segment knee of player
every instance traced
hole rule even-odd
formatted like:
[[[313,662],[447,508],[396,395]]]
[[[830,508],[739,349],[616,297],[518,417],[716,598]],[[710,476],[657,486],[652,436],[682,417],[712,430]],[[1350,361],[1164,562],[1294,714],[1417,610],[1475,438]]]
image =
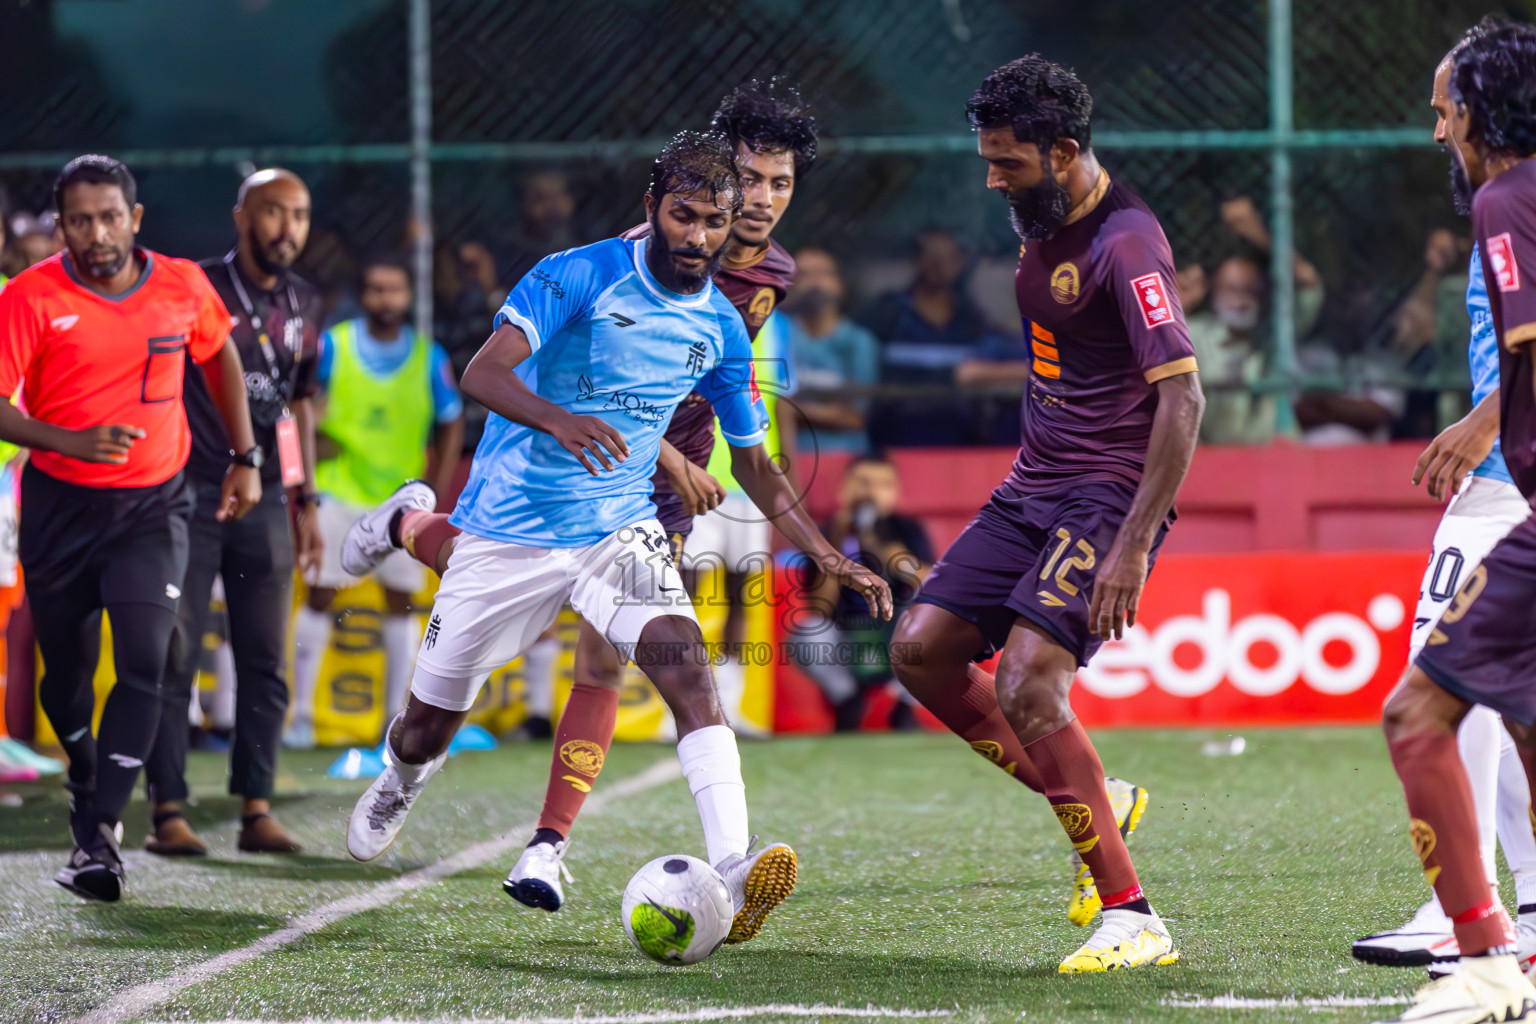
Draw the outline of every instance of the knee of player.
[[[1431,732],[1454,732],[1457,724],[1456,701],[1429,678],[1422,670],[1410,665],[1398,685],[1384,702],[1382,714],[1383,733],[1389,743]]]
[[[998,663],[995,681],[999,705],[1010,719],[1016,723],[1018,719],[1057,718],[1063,709],[1070,709],[1067,695],[1070,679],[1063,681],[1055,664],[1047,659],[1032,656],[1029,652],[1018,653],[1006,651]]]

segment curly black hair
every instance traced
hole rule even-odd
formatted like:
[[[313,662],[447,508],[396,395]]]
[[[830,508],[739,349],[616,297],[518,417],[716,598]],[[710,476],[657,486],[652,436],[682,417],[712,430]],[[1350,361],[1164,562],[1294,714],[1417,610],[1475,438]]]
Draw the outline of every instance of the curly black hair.
[[[691,194],[708,189],[713,199],[735,214],[739,213],[743,204],[743,190],[734,159],[735,148],[724,134],[716,131],[682,131],[673,136],[663,148],[655,160],[647,193],[659,202],[666,194]]]
[[[1018,140],[1035,143],[1044,154],[1061,138],[1073,138],[1085,152],[1091,145],[1092,98],[1087,88],[1072,70],[1045,59],[1039,53],[1031,53],[1002,66],[990,73],[966,104],[967,121],[976,130],[1011,127]]]
[[[764,83],[755,79],[744,83],[722,99],[711,120],[710,128],[724,133],[730,140],[734,149],[739,143],[754,152],[792,152],[796,179],[801,179],[808,173],[817,155],[816,123],[798,89],[777,76]]]
[[[1519,23],[1503,23],[1475,38],[1469,38],[1456,54],[1450,81],[1451,100],[1467,107],[1470,123],[1468,136],[1491,154],[1525,157],[1536,153],[1536,73],[1536,27]]]
[[[74,158],[63,167],[53,185],[54,208],[59,215],[63,214],[63,197],[68,186],[78,183],[117,185],[121,191],[128,207],[132,209],[137,201],[137,189],[136,180],[126,165],[111,157],[99,154],[88,154]]]

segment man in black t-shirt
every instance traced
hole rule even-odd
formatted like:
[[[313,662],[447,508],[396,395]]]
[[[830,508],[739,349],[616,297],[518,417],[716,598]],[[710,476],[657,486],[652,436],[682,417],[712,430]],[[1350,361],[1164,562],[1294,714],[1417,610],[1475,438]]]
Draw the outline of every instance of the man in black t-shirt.
[[[834,708],[836,731],[855,731],[863,721],[865,692],[892,680],[888,650],[893,623],[873,618],[864,599],[810,567],[811,578],[807,580],[808,607],[789,622],[789,650],[804,674],[817,684]],[[901,489],[896,467],[883,457],[861,456],[846,469],[837,511],[821,530],[839,553],[879,573],[891,586],[893,601],[898,611],[911,602],[932,566],[934,549],[921,521],[895,512]],[[902,689],[901,700],[892,715],[891,726],[901,729],[915,724],[909,695]]]
[[[231,334],[241,356],[255,437],[261,453],[262,501],[241,520],[221,524],[214,519],[220,484],[230,462],[230,443],[198,372],[185,375],[184,398],[193,441],[186,472],[198,498],[190,532],[190,558],[178,611],[177,637],[162,686],[162,717],[158,737],[145,767],[155,826],[146,848],[161,855],[201,855],[207,850],[181,813],[188,791],[184,776],[188,735],[188,710],[207,624],[213,578],[222,574],[237,681],[229,792],[244,798],[240,850],[296,853],[299,847],[269,814],[276,758],[288,703],[286,646],[295,555],[301,571],[319,563],[320,543],[314,484],[314,420],[310,399],[317,391],[318,342],[324,311],[321,293],[288,270],[307,242],[311,200],[304,182],[289,171],[272,169],[257,172],[243,181],[233,213],[239,239],[227,256],[203,263],[205,272],[232,315]],[[288,504],[290,494],[301,508],[291,537]]]

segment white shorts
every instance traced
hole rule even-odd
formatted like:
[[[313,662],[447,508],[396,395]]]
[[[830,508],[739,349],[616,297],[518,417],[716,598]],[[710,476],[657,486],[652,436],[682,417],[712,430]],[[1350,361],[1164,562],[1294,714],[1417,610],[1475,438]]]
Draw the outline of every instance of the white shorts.
[[[343,541],[350,527],[370,510],[338,502],[327,497],[321,501],[318,512],[323,542],[323,548],[315,586],[324,589],[340,589],[357,583],[358,579],[347,574],[341,566],[340,557]],[[426,567],[402,550],[390,553],[371,575],[386,589],[415,595],[424,586]]]
[[[1419,653],[1446,606],[1465,578],[1511,530],[1531,515],[1531,507],[1513,484],[1486,477],[1468,476],[1459,492],[1450,503],[1435,533],[1432,554],[1422,582],[1410,643],[1410,661]]]
[[[470,710],[488,674],[525,652],[553,622],[566,602],[626,657],[651,619],[673,614],[696,621],[692,603],[671,558],[667,535],[658,520],[648,519],[621,529],[596,544],[577,548],[548,548],[514,545],[465,533],[458,539],[438,590],[419,651],[411,693],[428,704],[451,711]]]
[[[687,538],[685,568],[707,571],[711,564],[723,565],[729,573],[751,574],[766,570],[771,564],[772,527],[762,512],[743,494],[731,492],[714,511],[695,517],[692,531]]]
[[[18,577],[18,506],[15,488],[15,475],[9,466],[0,467],[0,586],[8,587],[16,584]]]

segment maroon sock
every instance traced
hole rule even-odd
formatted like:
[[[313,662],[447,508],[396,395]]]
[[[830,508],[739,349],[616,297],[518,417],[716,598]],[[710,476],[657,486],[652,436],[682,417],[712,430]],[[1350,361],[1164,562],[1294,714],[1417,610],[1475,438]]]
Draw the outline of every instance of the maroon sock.
[[[418,561],[441,575],[446,566],[438,564],[445,545],[463,531],[448,522],[449,515],[410,510],[402,514],[399,525],[399,536],[402,548]]]
[[[1076,720],[1024,748],[1043,779],[1045,793],[1070,841],[1094,876],[1103,905],[1108,908],[1140,900],[1143,896],[1136,872],[1116,822],[1105,787],[1102,763],[1080,723]]]
[[[1508,915],[1493,897],[1480,856],[1471,789],[1459,755],[1454,731],[1421,733],[1388,744],[1393,765],[1403,785],[1411,821],[1409,834],[1426,876],[1447,915],[1451,917],[1461,954],[1474,957],[1508,945],[1512,950],[1515,938]]]
[[[927,688],[928,692],[914,694],[924,706],[947,727],[969,743],[973,750],[1034,791],[1044,793],[1044,784],[1012,727],[998,705],[994,677],[972,663],[967,669],[964,685],[938,685]]]
[[[603,764],[614,734],[619,696],[618,690],[578,683],[573,687],[555,733],[553,756],[545,803],[538,824],[539,829],[553,829],[563,836],[567,836]]]

